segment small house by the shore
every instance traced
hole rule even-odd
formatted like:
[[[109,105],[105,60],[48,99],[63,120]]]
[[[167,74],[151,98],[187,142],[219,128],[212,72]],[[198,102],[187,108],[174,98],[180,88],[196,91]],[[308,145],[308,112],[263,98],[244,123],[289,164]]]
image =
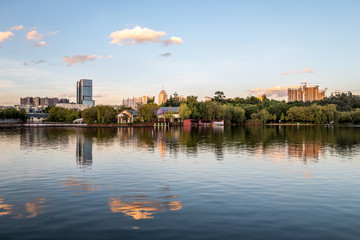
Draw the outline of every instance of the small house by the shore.
[[[28,124],[29,123],[41,123],[48,118],[49,114],[45,113],[29,113],[27,114],[26,115]]]
[[[134,110],[130,110],[126,109],[122,111],[117,115],[117,122],[120,123],[132,123],[137,119],[139,118],[139,114],[138,111]]]
[[[169,122],[181,122],[181,119],[179,115],[179,107],[160,107],[157,112],[157,118],[159,122],[163,122],[167,120],[168,118]]]

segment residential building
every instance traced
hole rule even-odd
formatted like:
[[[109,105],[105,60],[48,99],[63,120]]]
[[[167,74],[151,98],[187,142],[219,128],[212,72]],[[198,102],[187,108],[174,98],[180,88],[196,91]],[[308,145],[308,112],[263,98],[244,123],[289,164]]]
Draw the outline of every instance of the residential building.
[[[69,99],[68,99],[63,98],[59,100],[59,103],[70,103]]]
[[[166,102],[167,100],[167,94],[165,90],[161,90],[158,96],[158,104],[160,105]]]
[[[34,102],[33,97],[28,97],[24,98],[20,98],[20,105],[34,105]]]
[[[95,101],[93,99],[93,89],[92,80],[88,79],[80,79],[80,81],[77,81],[77,104],[85,104],[90,106],[94,106],[95,105]]]
[[[56,105],[59,101],[59,99],[57,98],[50,98],[46,97],[44,98],[40,98],[40,104],[38,105],[45,106],[52,106]]]
[[[288,102],[299,101],[314,101],[323,99],[325,96],[326,89],[323,90],[319,89],[319,85],[308,85],[305,81],[303,84],[304,85],[297,88],[288,88]]]
[[[138,104],[145,104],[150,100],[154,100],[154,97],[144,96],[136,98],[135,97],[131,98],[123,99],[122,104],[124,106],[129,107],[133,109],[137,109]]]
[[[42,106],[44,107],[49,106],[53,106],[60,102],[69,102],[69,99],[63,99],[59,100],[58,98],[54,97],[47,97],[43,98],[39,97],[28,97],[24,98],[20,98],[20,105],[25,106],[31,105],[32,106]]]

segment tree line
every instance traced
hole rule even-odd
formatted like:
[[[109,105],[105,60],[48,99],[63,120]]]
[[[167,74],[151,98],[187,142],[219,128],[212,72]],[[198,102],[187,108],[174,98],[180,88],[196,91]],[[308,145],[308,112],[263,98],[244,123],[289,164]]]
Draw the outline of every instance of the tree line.
[[[360,124],[360,97],[347,93],[332,95],[321,100],[312,102],[288,102],[269,99],[264,96],[260,99],[253,96],[245,98],[239,98],[227,99],[222,91],[217,91],[214,97],[209,101],[198,101],[197,96],[189,96],[184,100],[180,100],[176,93],[172,96],[163,104],[159,106],[152,101],[138,106],[137,110],[140,117],[137,121],[150,122],[157,118],[156,113],[160,106],[178,107],[179,107],[179,116],[183,119],[220,119],[224,120],[226,124],[242,124],[250,122],[265,123],[293,122],[324,124],[328,123],[349,123]],[[124,106],[117,108],[110,106],[99,105],[83,110],[67,109],[53,106],[46,108],[45,112],[49,113],[48,121],[53,122],[73,122],[75,119],[82,118],[85,123],[95,123],[104,124],[117,122],[116,116],[121,111],[125,109],[131,109]],[[5,109],[0,111],[0,119],[26,119],[26,114],[25,110],[18,111],[15,109]],[[171,111],[165,114],[165,118],[170,119],[175,113]]]
[[[17,110],[13,108],[9,108],[1,110],[0,111],[0,119],[18,119],[24,121],[26,120],[26,113],[25,109]]]

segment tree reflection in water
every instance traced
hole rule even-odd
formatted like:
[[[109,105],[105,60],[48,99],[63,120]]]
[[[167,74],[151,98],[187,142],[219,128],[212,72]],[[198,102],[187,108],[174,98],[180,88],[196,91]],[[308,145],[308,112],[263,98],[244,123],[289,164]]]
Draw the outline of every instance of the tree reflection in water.
[[[260,152],[274,154],[277,150],[283,159],[297,160],[305,162],[309,160],[314,161],[318,160],[326,147],[332,154],[351,155],[356,151],[360,141],[360,128],[354,127],[296,126],[265,126],[263,127],[236,127],[204,128],[176,127],[168,129],[146,128],[64,128],[32,128],[22,130],[20,142],[21,148],[25,150],[49,145],[54,148],[63,148],[68,146],[72,135],[76,134],[76,161],[80,167],[92,166],[92,146],[94,142],[100,146],[114,146],[119,145],[128,149],[132,148],[137,151],[141,149],[156,153],[162,158],[172,157],[176,159],[179,153],[184,153],[189,156],[196,157],[199,151],[204,152],[213,152],[217,160],[223,160],[225,152],[234,154],[242,152]]]

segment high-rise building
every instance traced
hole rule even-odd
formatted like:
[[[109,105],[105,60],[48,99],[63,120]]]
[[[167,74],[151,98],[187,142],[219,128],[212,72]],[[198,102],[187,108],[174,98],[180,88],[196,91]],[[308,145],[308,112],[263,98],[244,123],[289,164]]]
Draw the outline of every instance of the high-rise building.
[[[88,79],[82,79],[79,81],[77,81],[77,103],[80,104],[85,104],[90,106],[94,106],[95,105],[95,101],[91,98],[93,98],[93,91],[92,84],[92,80]]]
[[[134,98],[136,97],[131,98],[123,99],[122,104],[123,106],[130,107],[133,109],[137,109],[138,104],[145,104],[150,100],[154,100],[154,97],[146,96],[141,96],[143,97]]]
[[[28,97],[24,98],[20,98],[20,104],[23,105],[34,105],[33,97]]]
[[[165,90],[161,90],[158,96],[158,104],[160,105],[166,102],[167,100],[167,94]]]
[[[314,85],[308,86],[306,82],[305,82],[303,86],[301,86],[298,88],[288,88],[288,102],[299,101],[314,101],[323,99],[325,97],[325,93],[326,89],[324,90],[320,90],[318,85]]]
[[[59,100],[59,103],[69,103],[70,102],[69,99],[63,98]]]
[[[53,106],[59,103],[59,99],[55,97],[47,97],[43,98],[39,97],[28,97],[24,98],[20,98],[20,105],[26,105],[43,106]],[[62,101],[70,101],[67,99],[62,99]]]

